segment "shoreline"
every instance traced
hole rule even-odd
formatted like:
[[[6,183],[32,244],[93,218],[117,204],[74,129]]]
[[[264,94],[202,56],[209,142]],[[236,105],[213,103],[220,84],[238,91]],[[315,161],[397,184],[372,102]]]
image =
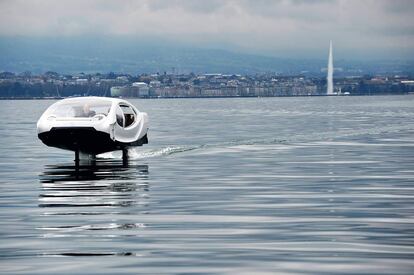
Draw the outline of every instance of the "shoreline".
[[[413,93],[400,93],[398,94],[373,94],[367,95],[369,94],[347,95],[292,95],[270,96],[191,96],[163,97],[120,97],[118,98],[135,99],[196,99],[201,98],[199,99],[214,98],[283,98],[290,97],[288,98],[295,97],[340,97],[371,96],[401,96],[414,95]],[[59,100],[67,98],[72,98],[70,97],[0,97],[0,100]]]

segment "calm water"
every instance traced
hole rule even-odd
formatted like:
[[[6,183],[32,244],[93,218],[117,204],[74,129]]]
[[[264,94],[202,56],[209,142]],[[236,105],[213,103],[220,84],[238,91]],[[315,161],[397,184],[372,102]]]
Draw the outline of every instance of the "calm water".
[[[0,207],[0,271],[4,273],[36,273],[40,274],[95,273],[121,274],[126,273],[180,274],[191,273],[272,274],[276,273],[331,274],[413,274],[414,267],[414,96],[390,97],[353,97],[151,100],[131,100],[140,109],[149,113],[150,121],[149,144],[130,152],[132,158],[127,166],[123,165],[118,152],[104,154],[94,163],[85,162],[78,170],[73,165],[73,153],[46,147],[36,138],[36,120],[52,101],[0,101]]]

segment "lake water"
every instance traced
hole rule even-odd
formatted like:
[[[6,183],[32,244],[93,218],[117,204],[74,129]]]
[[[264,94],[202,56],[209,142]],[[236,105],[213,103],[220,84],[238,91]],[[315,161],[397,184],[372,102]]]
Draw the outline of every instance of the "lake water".
[[[176,274],[272,274],[276,273],[313,274],[414,274],[414,96],[386,97],[246,98],[130,100],[134,105],[150,114],[149,144],[130,151],[131,159],[126,167],[122,164],[120,151],[104,154],[94,163],[84,162],[78,170],[74,165],[72,152],[46,147],[37,138],[36,123],[41,114],[53,101],[0,101],[0,237],[0,272],[12,274],[27,273],[47,274],[92,273],[123,274],[129,273]]]

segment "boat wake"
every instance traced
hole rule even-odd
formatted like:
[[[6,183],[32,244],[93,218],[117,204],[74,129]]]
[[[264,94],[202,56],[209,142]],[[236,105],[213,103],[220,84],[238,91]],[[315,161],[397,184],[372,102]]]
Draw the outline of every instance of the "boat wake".
[[[134,160],[168,156],[197,150],[204,150],[222,148],[227,148],[239,146],[283,145],[291,145],[299,143],[309,143],[325,141],[331,141],[335,139],[346,138],[363,135],[374,135],[386,133],[393,133],[401,131],[414,130],[413,125],[394,125],[385,127],[359,129],[319,132],[307,134],[300,134],[284,138],[244,139],[246,140],[234,140],[220,143],[185,145],[170,145],[155,149],[140,149],[130,148],[129,153],[130,159]],[[118,159],[122,158],[121,152],[109,152],[98,156],[99,158],[110,159]]]
[[[128,152],[130,159],[144,159],[157,157],[168,156],[174,154],[181,153],[198,149],[204,146],[167,146],[161,148],[150,150],[130,148]],[[98,155],[98,158],[111,159],[118,159],[122,158],[122,154],[119,152],[111,152]]]
[[[195,146],[168,146],[158,149],[151,150],[147,151],[141,151],[138,149],[130,149],[129,153],[131,158],[134,159],[140,159],[151,158],[155,157],[168,156],[173,154],[182,153],[195,150],[200,148],[204,146],[199,145],[201,146],[193,145]]]

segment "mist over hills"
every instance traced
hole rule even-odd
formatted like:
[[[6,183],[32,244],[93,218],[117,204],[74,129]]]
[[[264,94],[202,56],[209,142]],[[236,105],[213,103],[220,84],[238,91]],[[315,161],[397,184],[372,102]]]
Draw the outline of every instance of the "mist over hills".
[[[42,73],[46,71],[56,71],[62,73],[78,73],[113,72],[134,74],[163,72],[186,73],[221,73],[236,74],[277,73],[285,75],[299,74],[320,75],[326,74],[321,69],[325,68],[327,60],[319,58],[285,58],[243,53],[230,50],[205,48],[159,40],[149,39],[139,39],[123,37],[39,37],[35,38],[21,37],[1,37],[0,42],[0,71],[6,71],[17,72],[30,71],[34,73]],[[334,59],[336,68],[340,68],[337,73],[348,75],[372,73],[376,74],[389,73],[412,73],[414,69],[414,62],[401,60],[365,60],[361,61],[338,59]]]

